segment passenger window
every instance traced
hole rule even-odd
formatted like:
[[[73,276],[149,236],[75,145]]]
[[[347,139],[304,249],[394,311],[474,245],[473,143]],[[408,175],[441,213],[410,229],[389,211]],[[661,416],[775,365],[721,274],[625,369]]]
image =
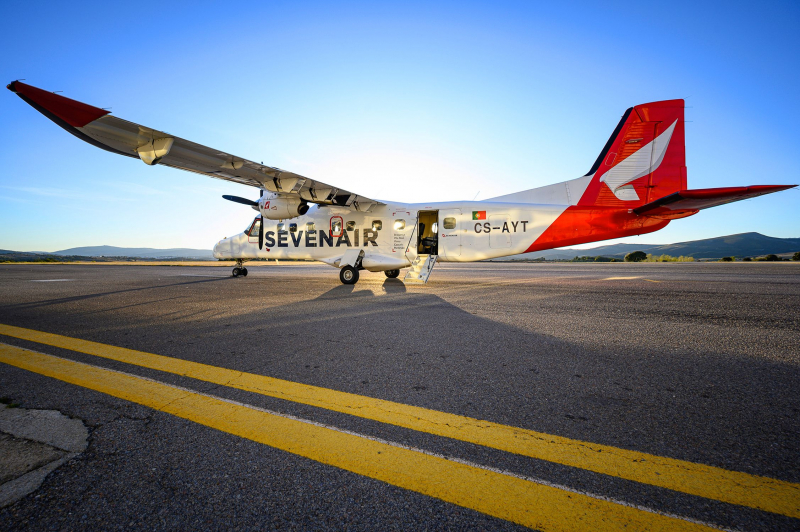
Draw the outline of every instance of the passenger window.
[[[335,217],[331,219],[331,236],[341,236],[342,230],[342,219],[339,217]]]
[[[346,223],[346,230],[351,231],[355,229],[356,223],[353,221],[349,221],[347,222]]]
[[[307,226],[307,231],[314,231],[315,229],[315,223],[313,222],[309,222],[305,225]]]
[[[394,228],[396,231],[400,231],[405,229],[405,220],[403,219],[399,219],[394,222]]]
[[[297,232],[297,224],[295,223],[291,223],[289,227],[289,231],[293,233],[296,232]]]
[[[446,217],[443,221],[444,230],[445,229],[451,230],[456,228],[456,219],[453,217]]]
[[[372,225],[372,229],[378,231],[382,229],[382,221],[380,220],[373,220]]]
[[[286,230],[285,229],[285,224],[283,223],[278,223],[277,226],[277,230],[278,232]]]

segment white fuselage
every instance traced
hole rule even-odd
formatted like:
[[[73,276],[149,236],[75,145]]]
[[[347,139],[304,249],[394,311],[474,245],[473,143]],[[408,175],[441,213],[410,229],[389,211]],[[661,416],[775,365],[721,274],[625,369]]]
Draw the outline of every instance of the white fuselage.
[[[336,266],[346,251],[356,249],[364,250],[363,267],[369,270],[378,271],[408,267],[419,252],[419,229],[423,227],[423,236],[433,237],[437,244],[438,261],[467,262],[523,253],[568,206],[519,203],[482,202],[446,202],[425,204],[389,203],[375,206],[368,212],[361,212],[345,207],[314,205],[305,215],[280,221],[263,218],[264,246],[259,250],[258,228],[251,225],[251,236],[246,232],[221,240],[214,248],[214,257],[222,259],[300,259],[317,260]]]

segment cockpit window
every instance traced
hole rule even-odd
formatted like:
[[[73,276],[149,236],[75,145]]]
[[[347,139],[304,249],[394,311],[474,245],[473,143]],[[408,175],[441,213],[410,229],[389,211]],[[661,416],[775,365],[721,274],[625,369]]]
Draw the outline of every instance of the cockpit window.
[[[252,223],[251,225],[246,232],[248,236],[257,236],[259,232],[259,230],[261,223],[261,218],[257,217]]]

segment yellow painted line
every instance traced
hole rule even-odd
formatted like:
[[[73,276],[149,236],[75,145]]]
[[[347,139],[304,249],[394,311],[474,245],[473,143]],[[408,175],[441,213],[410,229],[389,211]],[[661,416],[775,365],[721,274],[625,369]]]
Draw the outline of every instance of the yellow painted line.
[[[642,277],[640,276],[621,276],[617,277],[611,277],[603,279],[601,280],[629,280],[638,279]]]
[[[653,280],[649,279],[642,279],[649,282],[657,283],[661,283],[662,281]]]
[[[800,484],[599,444],[577,440],[429,409],[248,373],[43,332],[0,324],[0,334],[114,360],[343,413],[522,455],[733,504],[741,505],[800,519]]]
[[[691,531],[714,530],[708,526],[599,499],[462,463],[286,417],[135,376],[0,343],[0,362],[136,403],[222,431],[267,445],[284,451],[410,490],[489,515],[544,531],[583,530],[607,531],[620,530],[680,530]]]

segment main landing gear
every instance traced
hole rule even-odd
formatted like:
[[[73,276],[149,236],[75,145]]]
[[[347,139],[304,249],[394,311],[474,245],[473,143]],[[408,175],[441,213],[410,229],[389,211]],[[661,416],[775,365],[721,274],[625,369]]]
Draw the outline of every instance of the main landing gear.
[[[349,285],[353,285],[357,283],[359,279],[359,269],[350,265],[340,268],[340,281],[344,284]],[[399,268],[394,270],[389,270],[383,271],[387,278],[393,279],[398,277],[400,273]]]
[[[352,266],[348,265],[340,268],[340,281],[344,284],[351,285],[356,284],[359,278],[359,270]]]
[[[247,268],[243,266],[243,259],[236,259],[236,265],[231,272],[233,277],[243,276],[247,276],[248,272]]]

